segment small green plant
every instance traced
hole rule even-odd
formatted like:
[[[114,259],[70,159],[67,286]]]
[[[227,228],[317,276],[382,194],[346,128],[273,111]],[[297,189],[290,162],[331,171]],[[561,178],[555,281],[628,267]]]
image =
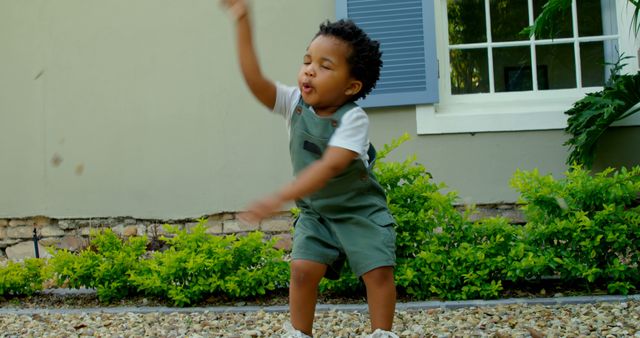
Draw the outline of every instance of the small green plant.
[[[129,280],[128,275],[133,271],[137,269],[141,261],[141,257],[146,251],[147,237],[131,237],[124,241],[120,238],[109,228],[99,232],[92,233],[91,244],[89,248],[77,254],[64,250],[53,252],[53,256],[50,260],[50,269],[58,285],[67,285],[72,288],[95,288],[99,299],[106,302],[124,298],[129,295],[135,294],[136,290]]]
[[[43,288],[42,284],[45,278],[43,271],[44,261],[34,258],[28,258],[20,263],[9,261],[6,266],[0,266],[0,297],[13,296],[28,296],[32,295]]]
[[[222,295],[232,298],[240,298],[263,295],[268,291],[286,287],[289,273],[288,265],[283,259],[284,251],[274,249],[275,240],[265,241],[263,233],[255,232],[242,237],[231,235],[222,237],[206,234],[205,219],[200,219],[198,224],[189,231],[167,226],[166,230],[174,237],[162,239],[170,245],[169,250],[154,253],[151,258],[142,262],[140,268],[130,273],[131,280],[142,293],[158,297],[168,297],[176,306],[183,306],[195,303],[211,295]]]

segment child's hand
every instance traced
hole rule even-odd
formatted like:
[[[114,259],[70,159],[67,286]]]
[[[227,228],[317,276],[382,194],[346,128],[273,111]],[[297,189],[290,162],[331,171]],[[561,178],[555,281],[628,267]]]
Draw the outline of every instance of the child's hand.
[[[258,224],[264,219],[272,215],[280,210],[285,201],[281,198],[279,194],[274,194],[258,201],[254,203],[250,206],[246,212],[242,213],[238,216],[241,221],[248,224]]]
[[[244,17],[248,14],[248,9],[245,0],[220,0],[221,5],[225,7],[231,14],[235,21],[238,21]]]

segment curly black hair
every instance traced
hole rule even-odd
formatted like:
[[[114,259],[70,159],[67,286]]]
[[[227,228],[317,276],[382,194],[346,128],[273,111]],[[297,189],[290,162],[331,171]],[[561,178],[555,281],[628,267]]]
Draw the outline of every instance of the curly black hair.
[[[382,64],[380,45],[378,41],[371,40],[368,35],[351,20],[342,19],[335,22],[326,21],[320,25],[319,30],[314,39],[319,36],[329,36],[337,38],[345,42],[351,47],[351,52],[347,59],[350,69],[351,76],[362,82],[362,89],[353,97],[353,101],[366,97],[375,86],[379,78]]]

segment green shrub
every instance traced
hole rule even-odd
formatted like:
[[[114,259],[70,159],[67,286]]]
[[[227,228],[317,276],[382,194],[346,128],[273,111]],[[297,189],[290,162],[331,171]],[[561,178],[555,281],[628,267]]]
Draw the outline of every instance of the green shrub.
[[[76,255],[66,250],[55,251],[50,261],[50,269],[58,285],[66,285],[72,288],[95,288],[99,299],[106,302],[120,299],[136,293],[136,289],[127,276],[137,269],[141,261],[141,257],[146,251],[147,237],[131,237],[124,241],[117,236],[110,228],[102,231],[93,233],[90,247]]]
[[[633,206],[640,193],[640,167],[636,167],[629,171],[624,168],[617,171],[609,169],[597,174],[593,174],[579,166],[574,166],[566,174],[566,178],[557,180],[550,175],[543,176],[536,170],[531,172],[517,171],[511,183],[521,194],[521,201],[525,203],[524,210],[528,220],[525,231],[526,235],[524,244],[528,249],[528,253],[520,266],[522,274],[528,276],[541,276],[557,275],[566,283],[582,282],[587,288],[595,284],[606,284],[609,292],[626,294],[639,286],[640,278],[638,263],[640,256],[640,206]]]
[[[167,251],[154,253],[152,258],[142,262],[140,269],[130,274],[132,281],[140,291],[148,295],[169,298],[175,305],[182,306],[195,303],[210,295],[222,295],[234,298],[241,298],[259,295],[263,295],[268,291],[286,287],[289,273],[288,266],[283,259],[284,251],[274,249],[275,240],[264,242],[262,233],[255,232],[243,237],[232,235],[221,237],[207,234],[205,226],[206,220],[202,219],[190,231],[180,230],[176,227],[166,227],[169,233],[174,234],[173,238],[162,238],[171,246]]]
[[[0,266],[0,297],[13,296],[27,296],[32,295],[43,288],[42,284],[45,278],[43,271],[44,262],[42,260],[34,258],[28,258],[20,263],[9,261],[6,266]]]
[[[387,194],[389,207],[396,219],[397,245],[396,282],[400,289],[417,299],[440,298],[450,299],[493,298],[500,296],[505,281],[516,283],[553,276],[560,277],[560,282],[572,287],[581,282],[588,289],[594,285],[604,284],[611,293],[627,293],[637,288],[640,278],[638,263],[640,256],[640,206],[636,205],[640,190],[640,166],[628,171],[624,168],[617,171],[610,169],[594,175],[578,166],[572,168],[563,180],[555,180],[551,175],[543,176],[536,170],[531,172],[517,171],[511,183],[520,192],[528,222],[526,226],[513,225],[503,218],[494,218],[471,222],[468,217],[473,208],[462,214],[453,207],[458,198],[455,192],[443,193],[444,185],[434,183],[426,169],[411,157],[402,162],[377,162],[376,175]],[[346,268],[343,275],[338,281],[322,281],[321,290],[347,294],[357,291],[361,284]],[[405,136],[382,149],[382,158],[409,137]]]
[[[510,258],[511,249],[521,236],[521,228],[512,226],[506,219],[496,218],[475,223],[468,220],[468,216],[472,209],[463,215],[455,209],[454,204],[458,198],[455,192],[442,193],[446,185],[434,183],[425,167],[415,162],[415,157],[411,157],[402,162],[392,162],[380,161],[386,157],[388,153],[410,138],[406,135],[383,147],[379,154],[379,161],[376,166],[375,173],[380,183],[386,191],[389,207],[396,220],[397,250],[396,284],[409,295],[419,299],[434,297],[450,299],[487,298],[497,298],[502,288],[501,280],[506,277],[510,263],[520,257]],[[331,291],[345,294],[355,292],[359,284],[352,274],[346,270],[338,281],[322,281],[321,291]]]
[[[469,215],[475,211],[472,206],[463,214],[454,207],[459,198],[455,192],[443,192],[445,185],[435,183],[425,167],[414,162],[416,158],[412,157],[402,162],[385,162],[378,164],[377,175],[387,194],[390,208],[396,219],[397,245],[397,256],[396,281],[398,286],[415,298],[426,299],[433,297],[448,299],[497,298],[503,289],[501,281],[507,278],[511,263],[519,257],[520,253],[512,250],[522,235],[521,227],[511,225],[506,218],[493,218],[475,222],[469,221]],[[402,143],[396,141],[389,147],[383,148],[386,153]],[[406,140],[406,135],[401,141]]]
[[[398,285],[406,288],[409,294],[421,299],[433,297],[448,299],[492,298],[498,297],[503,288],[502,281],[506,279],[512,262],[520,256],[517,252],[511,250],[521,238],[521,227],[511,225],[505,218],[490,218],[480,222],[470,223],[466,221],[446,227],[440,232],[434,233],[429,241],[423,245],[421,250],[415,258],[403,258],[399,263],[397,274]]]

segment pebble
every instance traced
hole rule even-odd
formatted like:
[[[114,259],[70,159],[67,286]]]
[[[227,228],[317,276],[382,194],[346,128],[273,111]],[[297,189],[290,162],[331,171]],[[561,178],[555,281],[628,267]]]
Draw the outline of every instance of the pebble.
[[[568,336],[603,337],[640,337],[640,323],[637,316],[640,311],[640,302],[630,301],[622,303],[608,303],[557,305],[552,306],[517,304],[451,309],[428,309],[396,312],[393,330],[401,337],[421,338],[428,337],[493,336],[497,337]],[[76,337],[85,336],[118,337],[148,336],[159,337],[225,337],[229,338],[278,337],[282,335],[282,325],[288,318],[288,313],[266,312],[233,312],[219,313],[206,311],[189,313],[137,313],[131,312],[123,314],[100,312],[81,314],[37,314],[32,316],[12,314],[0,315],[0,337]],[[314,324],[314,337],[363,337],[370,333],[368,315],[364,313],[332,310],[317,313]]]

